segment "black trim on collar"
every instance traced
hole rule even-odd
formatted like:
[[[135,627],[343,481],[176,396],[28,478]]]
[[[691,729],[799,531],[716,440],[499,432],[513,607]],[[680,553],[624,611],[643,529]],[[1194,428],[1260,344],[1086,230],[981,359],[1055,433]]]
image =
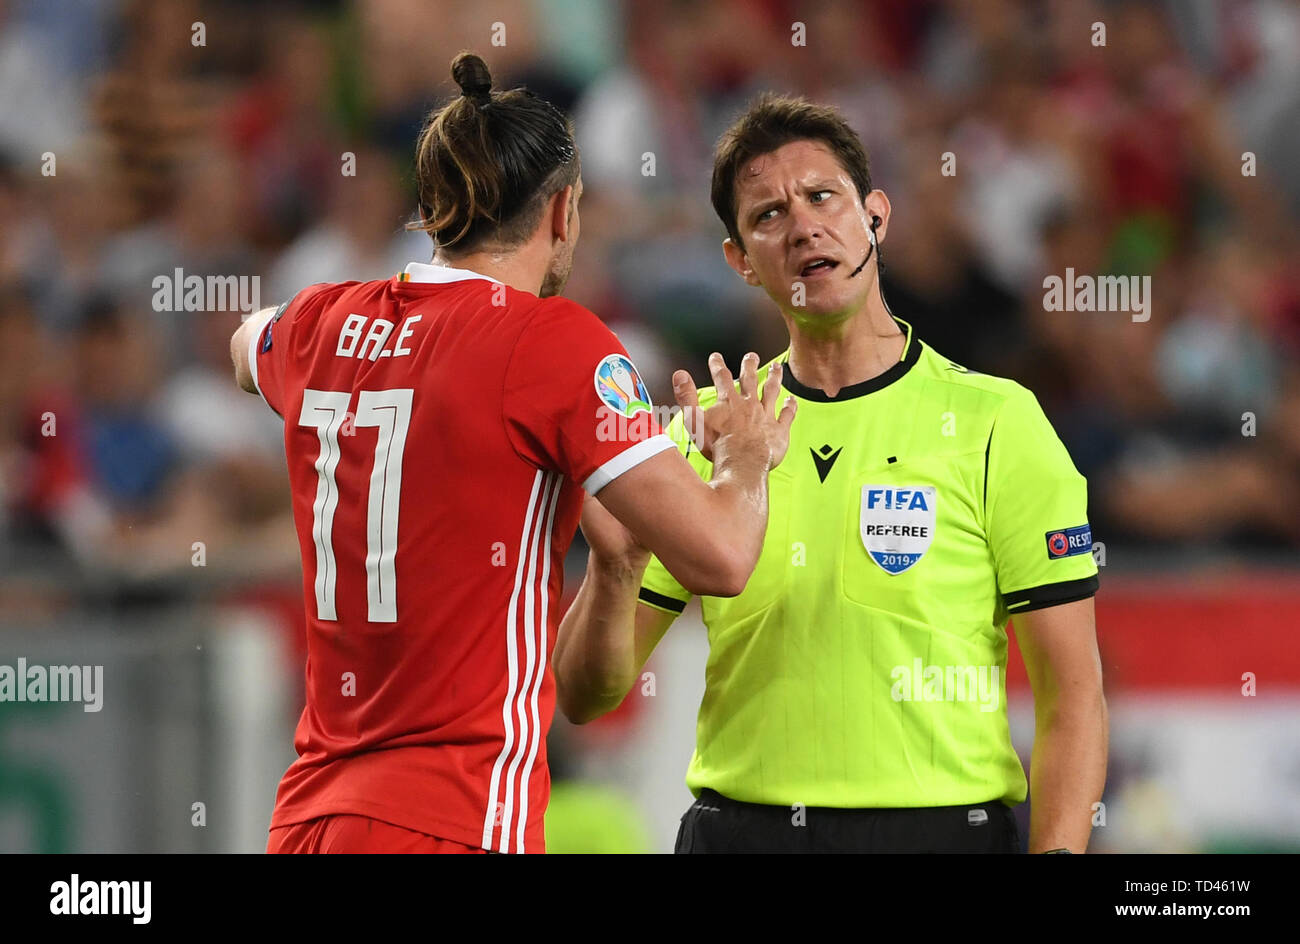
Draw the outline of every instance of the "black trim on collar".
[[[846,401],[867,395],[888,386],[903,377],[920,359],[922,344],[913,334],[910,325],[906,328],[906,349],[904,358],[876,377],[840,389],[834,398],[819,388],[808,387],[796,379],[787,360],[784,365],[782,385],[791,394],[808,401],[828,403]]]

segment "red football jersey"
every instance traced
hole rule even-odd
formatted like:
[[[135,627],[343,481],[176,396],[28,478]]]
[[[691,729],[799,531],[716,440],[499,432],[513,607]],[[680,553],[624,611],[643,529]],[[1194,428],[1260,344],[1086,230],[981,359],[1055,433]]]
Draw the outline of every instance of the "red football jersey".
[[[298,755],[280,784],[271,826],[289,825],[327,814],[352,813],[500,852],[544,852],[543,816],[550,792],[545,742],[554,707],[554,682],[548,663],[558,625],[564,557],[577,528],[583,496],[673,444],[653,423],[645,387],[619,341],[591,312],[563,298],[540,299],[468,270],[414,263],[392,280],[315,285],[298,293],[251,343],[250,367],[264,400],[283,418],[294,515],[302,552],[308,641],[306,704],[294,739]]]

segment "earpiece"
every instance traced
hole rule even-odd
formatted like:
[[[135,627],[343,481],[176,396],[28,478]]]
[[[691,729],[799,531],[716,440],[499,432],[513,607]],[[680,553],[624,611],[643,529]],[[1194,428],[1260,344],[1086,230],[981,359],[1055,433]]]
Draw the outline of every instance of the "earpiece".
[[[847,278],[854,278],[860,273],[870,259],[872,254],[877,249],[877,242],[875,230],[883,222],[879,216],[873,215],[871,218],[871,222],[868,233],[871,248],[861,264]]]

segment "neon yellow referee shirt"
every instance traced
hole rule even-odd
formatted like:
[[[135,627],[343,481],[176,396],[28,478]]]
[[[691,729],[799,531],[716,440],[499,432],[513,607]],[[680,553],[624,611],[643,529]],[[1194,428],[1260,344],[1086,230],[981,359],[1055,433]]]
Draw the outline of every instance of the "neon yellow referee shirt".
[[[1030,391],[1013,381],[969,371],[925,346],[902,319],[895,319],[907,335],[902,359],[879,376],[829,397],[785,372],[782,395],[800,400],[788,454],[769,479],[769,524],[758,566],[739,597],[701,599],[711,649],[687,784],[696,796],[703,787],[746,802],[848,808],[941,806],[1024,801],[1028,783],[1009,736],[1006,707],[1007,620],[1011,614],[1086,598],[1099,588],[1086,511],[1086,484]],[[691,595],[653,558],[643,579],[640,602],[679,614]],[[712,467],[690,443],[678,415],[667,431],[705,481]],[[700,390],[700,405],[712,405],[716,392]]]

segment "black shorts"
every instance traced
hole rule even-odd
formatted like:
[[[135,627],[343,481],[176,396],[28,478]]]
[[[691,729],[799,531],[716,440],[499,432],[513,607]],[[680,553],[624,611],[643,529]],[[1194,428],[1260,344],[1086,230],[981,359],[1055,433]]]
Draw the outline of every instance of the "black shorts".
[[[968,806],[878,809],[805,808],[762,805],[731,800],[706,788],[682,818],[674,852],[679,853],[1017,853],[1021,851],[1019,831],[1011,808],[997,800]]]

